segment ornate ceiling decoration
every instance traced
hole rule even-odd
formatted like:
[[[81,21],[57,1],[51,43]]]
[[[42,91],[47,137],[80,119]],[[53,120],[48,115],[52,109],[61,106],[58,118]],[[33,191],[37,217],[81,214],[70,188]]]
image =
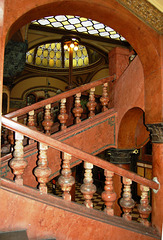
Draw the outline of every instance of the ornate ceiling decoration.
[[[118,2],[130,11],[144,22],[154,29],[156,31],[161,34],[163,33],[163,13],[160,11],[150,3],[148,1],[144,0],[117,0],[117,2]]]

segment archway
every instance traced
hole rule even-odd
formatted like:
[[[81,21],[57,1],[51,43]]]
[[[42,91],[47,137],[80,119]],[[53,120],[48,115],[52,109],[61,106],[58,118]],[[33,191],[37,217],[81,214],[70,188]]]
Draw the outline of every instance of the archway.
[[[144,113],[142,109],[136,107],[127,111],[124,115],[121,121],[119,129],[118,138],[118,148],[123,149],[129,149],[140,148],[142,147],[148,142],[149,138],[149,133],[146,129],[145,125],[144,124]]]
[[[16,0],[6,7],[6,13],[4,17],[5,27],[5,31],[4,36],[6,35],[8,30],[10,29],[8,36],[10,37],[13,33],[19,29],[24,25],[35,19],[42,18],[40,17],[56,14],[69,14],[83,16],[90,18],[94,19],[112,27],[126,38],[137,52],[139,56],[143,66],[145,78],[145,105],[146,123],[161,122],[162,118],[162,101],[161,84],[161,73],[160,62],[158,53],[160,49],[159,35],[157,33],[142,22],[120,4],[113,0],[105,2],[92,0],[93,1],[60,1],[38,0],[34,2],[30,2],[26,0],[19,2],[19,12],[15,13]],[[155,84],[152,84],[154,80]],[[157,105],[157,108],[154,106]]]

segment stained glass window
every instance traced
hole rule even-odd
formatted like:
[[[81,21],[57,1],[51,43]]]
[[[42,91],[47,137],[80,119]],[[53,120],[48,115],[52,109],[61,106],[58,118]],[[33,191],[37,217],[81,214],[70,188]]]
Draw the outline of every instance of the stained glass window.
[[[55,42],[57,43],[50,43],[41,45],[36,48],[37,49],[34,48],[28,51],[26,55],[26,63],[31,64],[42,67],[55,68],[62,68],[62,62],[61,43],[59,42]],[[73,67],[83,67],[88,65],[89,63],[89,59],[86,47],[82,45],[79,45],[77,51],[73,51]],[[69,52],[66,50],[64,50],[64,67],[67,68],[69,67]],[[34,55],[35,52],[35,57]]]
[[[103,37],[108,38],[119,40],[121,41],[125,41],[125,38],[123,37],[113,29],[108,26],[104,25],[104,24],[93,20],[78,16],[64,15],[58,15],[56,16],[52,16],[41,18],[43,19],[35,20],[31,23],[33,24],[40,25],[44,26],[57,28],[74,31],[77,32],[89,34]]]

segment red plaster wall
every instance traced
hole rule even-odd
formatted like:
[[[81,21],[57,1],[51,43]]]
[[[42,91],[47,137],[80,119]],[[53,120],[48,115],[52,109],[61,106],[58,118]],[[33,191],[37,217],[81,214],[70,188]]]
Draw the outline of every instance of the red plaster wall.
[[[145,109],[144,96],[144,77],[142,65],[140,61],[138,55],[131,63],[128,67],[116,81],[114,84],[114,107],[118,114],[117,119],[118,143],[118,148],[136,148],[144,145],[146,142],[149,135],[144,125],[143,118],[143,114]]]
[[[55,238],[58,240],[101,240],[112,239],[117,240],[121,239],[130,240],[130,239],[137,240],[154,240],[154,238],[139,234],[140,233],[134,233],[125,229],[121,228],[98,221],[76,214],[45,204],[41,202],[37,201],[3,190],[0,190],[0,197],[1,201],[0,208],[1,215],[0,222],[0,231],[10,231],[26,229],[29,240]]]

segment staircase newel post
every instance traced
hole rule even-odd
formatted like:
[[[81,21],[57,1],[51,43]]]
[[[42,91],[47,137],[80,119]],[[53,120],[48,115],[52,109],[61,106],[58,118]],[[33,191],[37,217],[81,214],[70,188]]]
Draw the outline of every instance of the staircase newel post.
[[[103,93],[101,98],[100,99],[102,106],[103,106],[102,110],[104,113],[107,109],[108,111],[108,106],[107,108],[109,100],[107,89],[108,85],[108,83],[104,83],[103,86]]]
[[[108,171],[109,170],[104,170],[104,174],[106,179],[105,182],[104,193],[103,191],[101,196],[106,206],[105,211],[107,214],[113,216],[114,214],[113,203],[115,202],[116,198],[116,193],[114,192],[113,181],[114,172]]]
[[[50,135],[50,131],[53,124],[53,121],[50,119],[52,119],[51,114],[51,104],[49,104],[45,106],[45,111],[44,122],[43,120],[42,124],[44,128],[45,132],[46,135]]]
[[[41,193],[47,193],[47,185],[46,185],[49,180],[49,177],[51,173],[51,169],[48,167],[47,152],[48,146],[40,142],[39,145],[39,155],[38,166],[35,168],[34,173],[37,178],[39,185],[39,189]]]
[[[138,209],[141,219],[141,223],[146,226],[150,226],[150,224],[148,220],[147,220],[152,210],[151,206],[149,205],[148,194],[150,189],[148,189],[150,188],[142,185],[140,185],[140,189],[142,193],[141,194],[141,198],[139,206],[138,204]]]
[[[15,143],[13,156],[15,157],[11,160],[9,164],[12,169],[15,176],[15,183],[19,185],[23,185],[23,178],[22,176],[24,172],[24,169],[27,167],[28,163],[24,158],[24,154],[23,143],[24,136],[21,133],[15,132]]]
[[[82,109],[80,101],[81,93],[77,93],[76,95],[75,104],[75,109],[74,107],[73,112],[76,118],[76,124],[80,123],[81,121],[81,119],[80,118],[83,111],[83,107]]]
[[[95,114],[95,109],[97,105],[97,103],[95,101],[95,95],[94,97],[95,88],[91,88],[90,90],[89,101],[87,104],[87,106],[90,112],[89,115],[89,117],[93,117]]]
[[[63,196],[62,194],[63,199],[68,200],[66,201],[71,201],[71,196],[70,191],[72,187],[72,186],[75,182],[75,180],[73,176],[70,174],[72,174],[70,166],[71,155],[67,153],[64,152],[63,155],[63,163],[62,168],[61,175],[58,179],[58,182],[61,187],[61,188],[63,192]]]
[[[93,183],[93,177],[92,179],[93,173],[92,175],[93,164],[88,162],[84,162],[84,166],[85,170],[83,183],[80,188],[81,192],[82,192],[85,199],[85,202],[84,203],[87,208],[93,208],[93,204],[91,199],[93,198],[93,195],[96,191],[96,187]]]
[[[60,113],[58,117],[59,120],[61,125],[61,130],[67,129],[66,128],[66,122],[68,118],[68,114],[66,112],[66,98],[62,98],[64,99],[61,99],[60,112]]]
[[[132,215],[131,215],[133,207],[134,209],[135,204],[134,200],[132,198],[131,192],[131,188],[132,180],[125,177],[123,177],[123,182],[124,186],[123,193],[123,198],[120,199],[120,205],[122,208],[124,213],[123,215],[123,219],[124,217],[127,221],[131,221],[132,219]]]

